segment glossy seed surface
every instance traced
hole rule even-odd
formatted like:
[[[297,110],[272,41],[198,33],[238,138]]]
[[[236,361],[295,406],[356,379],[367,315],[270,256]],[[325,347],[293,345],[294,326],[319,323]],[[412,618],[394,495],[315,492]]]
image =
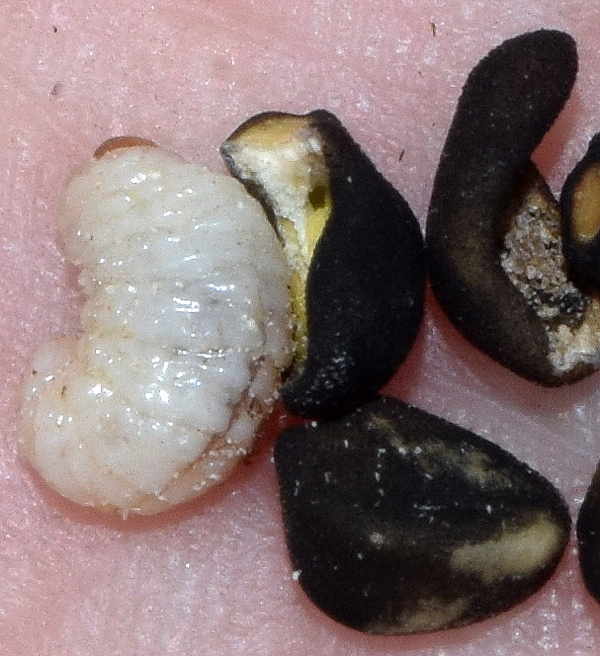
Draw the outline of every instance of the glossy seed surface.
[[[229,168],[263,204],[279,234],[293,271],[292,303],[296,321],[296,357],[294,367],[281,392],[287,409],[305,415],[325,415],[336,413],[373,393],[391,377],[408,353],[420,325],[423,310],[425,269],[422,237],[415,217],[403,197],[382,177],[335,116],[321,109],[303,116],[269,112],[255,116],[239,127],[221,147]]]
[[[600,303],[575,287],[562,252],[560,208],[529,158],[554,121],[569,96],[577,71],[577,55],[573,38],[559,31],[541,30],[510,39],[492,51],[474,68],[466,82],[440,159],[429,209],[426,241],[430,275],[434,293],[453,323],[473,344],[504,365],[524,377],[546,385],[559,385],[585,376],[600,365]]]
[[[551,575],[566,545],[570,527],[569,513],[558,491],[543,477],[492,442],[390,397],[380,397],[341,419],[316,426],[288,429],[280,436],[275,453],[287,542],[296,578],[310,599],[329,616],[353,628],[372,633],[391,634],[426,632],[468,624],[503,611],[535,592]]]

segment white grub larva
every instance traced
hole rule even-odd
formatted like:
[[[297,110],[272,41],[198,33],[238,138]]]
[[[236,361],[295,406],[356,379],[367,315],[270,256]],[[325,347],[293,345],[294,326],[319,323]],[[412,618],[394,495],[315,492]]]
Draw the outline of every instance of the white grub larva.
[[[86,294],[80,338],[64,337],[45,344],[35,355],[26,387],[19,432],[21,452],[46,481],[62,495],[80,504],[123,513],[154,514],[199,495],[208,487],[222,480],[252,447],[263,420],[271,410],[280,382],[280,372],[289,365],[291,356],[287,266],[281,246],[260,205],[232,177],[210,173],[142,140],[114,142],[97,150],[97,157],[77,173],[68,184],[57,218],[67,257],[82,269],[78,280]]]

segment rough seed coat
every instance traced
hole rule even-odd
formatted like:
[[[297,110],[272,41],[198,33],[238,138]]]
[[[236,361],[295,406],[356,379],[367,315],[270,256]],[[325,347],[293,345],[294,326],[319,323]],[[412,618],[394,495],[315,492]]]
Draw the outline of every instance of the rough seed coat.
[[[565,370],[555,366],[551,330],[509,279],[500,262],[502,231],[505,214],[527,172],[531,155],[560,112],[570,94],[577,71],[577,55],[575,43],[567,33],[549,30],[540,30],[508,40],[493,50],[473,69],[465,85],[444,146],[434,183],[428,218],[426,240],[428,266],[434,293],[454,324],[473,344],[502,364],[524,377],[546,385],[556,385],[582,377],[596,368],[600,359],[597,339],[581,339],[576,331],[557,331],[563,350],[572,350],[573,367]],[[590,336],[597,332],[596,308],[592,307]],[[551,198],[548,205],[557,205]]]

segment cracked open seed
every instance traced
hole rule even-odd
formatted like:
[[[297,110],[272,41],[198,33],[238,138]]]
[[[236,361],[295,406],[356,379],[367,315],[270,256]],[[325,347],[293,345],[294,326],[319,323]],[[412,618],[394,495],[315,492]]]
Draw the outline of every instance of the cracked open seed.
[[[426,239],[428,265],[433,291],[453,323],[475,346],[525,378],[547,385],[557,385],[576,380],[594,371],[600,365],[600,301],[576,283],[562,249],[560,208],[529,158],[565,104],[575,79],[578,62],[574,40],[565,33],[541,29],[509,40],[490,52],[472,71],[464,87],[439,163],[429,210]]]
[[[282,399],[289,410],[306,415],[329,415],[367,398],[391,377],[407,354],[418,331],[423,312],[425,267],[421,232],[412,211],[400,194],[383,178],[334,115],[321,109],[302,116],[279,113],[258,114],[241,125],[220,148],[230,169],[262,203],[279,234],[292,269],[292,302],[295,319],[296,358],[292,372],[282,388]]]

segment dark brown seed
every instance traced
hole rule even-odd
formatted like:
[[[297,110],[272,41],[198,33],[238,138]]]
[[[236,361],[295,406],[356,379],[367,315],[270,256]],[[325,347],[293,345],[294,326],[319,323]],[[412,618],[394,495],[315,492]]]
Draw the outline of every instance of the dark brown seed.
[[[440,159],[429,211],[426,240],[429,270],[434,293],[453,323],[474,345],[521,376],[548,386],[574,381],[596,369],[600,361],[600,304],[573,286],[562,252],[559,207],[529,158],[553,122],[569,96],[577,71],[577,57],[574,39],[562,32],[542,30],[510,39],[489,53],[473,70],[466,83]]]
[[[564,240],[563,245],[564,254],[576,275],[584,281],[591,281],[596,288],[600,288],[600,133],[591,139],[587,153],[566,179],[561,195],[561,204]]]
[[[311,600],[328,615],[353,628],[372,633],[392,634],[432,631],[468,624],[505,610],[536,591],[552,575],[569,537],[570,517],[563,499],[550,482],[498,446],[463,429],[392,398],[381,397],[340,419],[314,427],[294,428],[284,431],[276,444],[275,455],[287,542],[296,578]]]
[[[367,398],[392,376],[412,345],[422,318],[424,290],[424,262],[422,237],[415,217],[403,197],[381,176],[335,116],[321,109],[302,116],[270,112],[250,118],[229,137],[220,149],[230,169],[262,203],[279,234],[293,270],[292,304],[296,320],[297,353],[294,367],[281,392],[287,409],[305,415],[329,415]]]
[[[591,595],[600,603],[600,464],[596,470],[579,512],[576,529],[579,549],[579,560],[584,582]]]

